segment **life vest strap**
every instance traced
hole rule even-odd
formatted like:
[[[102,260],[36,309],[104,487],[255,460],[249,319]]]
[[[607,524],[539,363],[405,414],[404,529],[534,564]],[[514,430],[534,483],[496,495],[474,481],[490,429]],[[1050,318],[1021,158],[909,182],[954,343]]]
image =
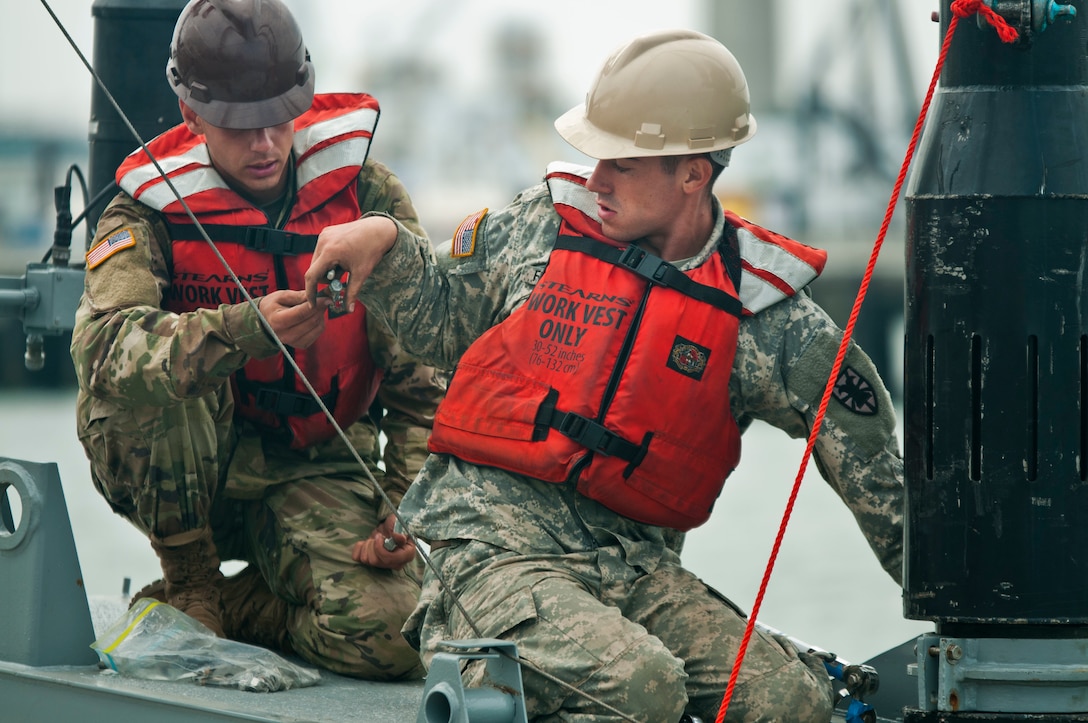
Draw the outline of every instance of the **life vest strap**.
[[[610,431],[606,427],[587,417],[573,412],[563,412],[556,409],[552,415],[550,426],[590,450],[596,452],[621,459],[628,462],[632,462],[645,453],[639,445],[630,442]]]
[[[718,250],[734,288],[739,296],[743,270],[739,246],[739,239],[736,227],[729,223],[725,223],[723,237],[719,243]]]
[[[620,248],[583,237],[559,235],[554,248],[584,253],[604,262],[627,269],[654,284],[673,289],[687,296],[709,304],[729,314],[740,317],[744,308],[739,299],[721,290],[694,281],[674,266],[639,247],[632,245]]]
[[[255,406],[264,411],[268,411],[281,416],[307,417],[322,411],[316,400],[311,395],[272,389],[267,387],[261,387],[256,392]],[[334,409],[338,393],[338,388],[320,397],[327,409]]]
[[[557,409],[558,391],[553,388],[548,393],[538,409],[535,420],[534,441],[544,441],[550,429],[554,429],[593,452],[615,457],[631,463],[632,470],[644,457],[652,435],[647,436],[641,445],[630,442],[609,430],[594,420],[580,414]]]
[[[242,245],[247,249],[279,256],[292,256],[311,253],[315,250],[318,236],[314,234],[299,234],[269,227],[247,226],[237,226],[221,224],[203,224],[202,226],[210,239],[217,243],[232,243]],[[167,221],[166,225],[173,241],[194,241],[203,239],[194,224]]]

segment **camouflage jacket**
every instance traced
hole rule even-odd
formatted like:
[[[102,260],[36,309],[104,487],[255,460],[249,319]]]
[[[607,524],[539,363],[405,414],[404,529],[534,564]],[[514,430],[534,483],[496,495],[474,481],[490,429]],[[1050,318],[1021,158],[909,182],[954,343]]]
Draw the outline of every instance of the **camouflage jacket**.
[[[121,192],[102,214],[98,222],[96,243],[123,226],[132,230],[136,243],[87,272],[83,297],[77,311],[72,347],[81,400],[90,397],[118,407],[166,406],[216,390],[252,357],[263,358],[280,351],[263,329],[256,310],[246,301],[178,315],[162,309],[162,300],[171,287],[172,245],[161,215]],[[377,399],[386,412],[380,426],[388,441],[383,454],[386,475],[382,487],[396,505],[426,457],[426,442],[435,409],[445,390],[444,377],[406,354],[390,331],[375,313],[367,315],[370,350],[384,375]],[[263,487],[299,476],[298,463],[328,471],[361,472],[342,440],[336,438],[296,453],[255,438],[255,428],[247,427],[240,443],[255,460],[231,467],[238,479],[228,480],[228,489],[242,497],[258,494]],[[360,208],[389,214],[422,236],[423,232],[406,189],[392,171],[379,162],[367,160],[357,180]],[[372,466],[379,460],[377,427],[366,418],[345,430],[357,450]]]
[[[508,206],[476,222],[471,253],[455,256],[450,241],[433,250],[429,242],[401,224],[397,241],[364,285],[360,298],[368,307],[380,309],[410,352],[441,368],[452,368],[470,343],[525,301],[547,262],[560,224],[546,185],[541,184],[519,194]],[[547,483],[468,464],[445,455],[432,455],[399,508],[415,533],[428,540],[476,539],[525,554],[566,552],[619,542],[630,564],[653,570],[666,552],[679,553],[683,535],[672,530],[635,523],[574,492],[572,486]],[[742,430],[760,419],[799,439],[808,435],[843,333],[807,293],[800,293],[741,321],[728,403]],[[852,344],[845,365],[873,388],[869,408],[831,401],[814,452],[819,471],[849,507],[883,567],[897,582],[901,581],[903,469],[890,396],[868,357]],[[720,207],[716,225],[699,255],[675,265],[688,270],[711,254],[725,229]]]

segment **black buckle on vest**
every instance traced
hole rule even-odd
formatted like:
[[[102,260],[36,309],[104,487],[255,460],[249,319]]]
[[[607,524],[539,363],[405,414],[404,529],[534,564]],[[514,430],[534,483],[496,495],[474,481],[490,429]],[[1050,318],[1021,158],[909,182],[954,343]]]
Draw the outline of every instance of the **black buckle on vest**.
[[[298,234],[268,227],[247,227],[244,242],[245,248],[277,255],[298,255],[311,252],[316,248],[316,237],[312,235]]]
[[[610,431],[606,427],[592,419],[573,412],[564,412],[556,409],[558,390],[551,388],[535,414],[532,442],[545,441],[550,429],[554,429],[591,451],[621,459],[629,463],[624,472],[624,476],[628,477],[645,457],[653,434],[648,432],[644,437],[641,444],[637,445]]]
[[[674,266],[634,245],[629,245],[620,255],[616,265],[626,267],[644,278],[659,284],[664,284],[666,276]]]
[[[630,461],[638,455],[639,447],[630,443],[593,420],[573,412],[556,412],[553,425],[558,431],[592,451]]]
[[[281,416],[307,417],[322,411],[317,402],[310,395],[265,388],[260,388],[257,392],[255,402],[257,408],[266,411],[270,411]],[[330,410],[336,405],[337,389],[321,397],[326,406]]]
[[[644,250],[632,244],[627,247],[620,255],[617,264],[632,269],[637,269],[647,254]]]
[[[569,437],[583,443],[582,436],[586,429],[591,423],[589,419],[572,412],[559,413],[559,422],[556,427],[560,432]]]

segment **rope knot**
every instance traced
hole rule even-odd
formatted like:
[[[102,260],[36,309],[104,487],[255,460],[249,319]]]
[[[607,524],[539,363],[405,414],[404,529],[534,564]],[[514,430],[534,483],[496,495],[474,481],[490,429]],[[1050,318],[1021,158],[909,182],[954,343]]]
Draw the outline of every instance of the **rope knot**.
[[[1007,23],[1007,21],[982,0],[954,0],[951,9],[956,17],[963,18],[977,13],[982,15],[996,31],[1000,39],[1006,43],[1011,43],[1019,39],[1019,32]]]

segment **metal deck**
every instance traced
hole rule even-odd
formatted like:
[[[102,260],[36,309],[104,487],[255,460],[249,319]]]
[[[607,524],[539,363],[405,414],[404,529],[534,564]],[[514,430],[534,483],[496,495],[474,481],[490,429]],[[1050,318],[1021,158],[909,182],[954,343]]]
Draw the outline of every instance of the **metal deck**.
[[[7,723],[129,722],[250,721],[326,723],[415,722],[424,690],[424,682],[378,683],[357,680],[322,671],[318,685],[269,693],[256,693],[233,688],[203,686],[191,680],[171,682],[146,680],[99,669],[90,643],[126,611],[126,601],[118,598],[88,598],[84,591],[65,501],[55,463],[46,465],[0,458],[0,697],[0,721]],[[21,514],[14,515],[6,496],[14,494],[21,503]],[[292,657],[290,661],[311,668],[306,662]]]
[[[423,683],[384,684],[354,680],[322,671],[322,681],[316,686],[271,693],[256,693],[224,688],[201,686],[190,681],[164,682],[143,680],[102,671],[95,666],[31,667],[0,661],[0,701],[4,701],[2,720],[12,723],[56,723],[72,721],[187,723],[194,721],[247,721],[305,723],[384,723],[415,722],[423,691]]]

